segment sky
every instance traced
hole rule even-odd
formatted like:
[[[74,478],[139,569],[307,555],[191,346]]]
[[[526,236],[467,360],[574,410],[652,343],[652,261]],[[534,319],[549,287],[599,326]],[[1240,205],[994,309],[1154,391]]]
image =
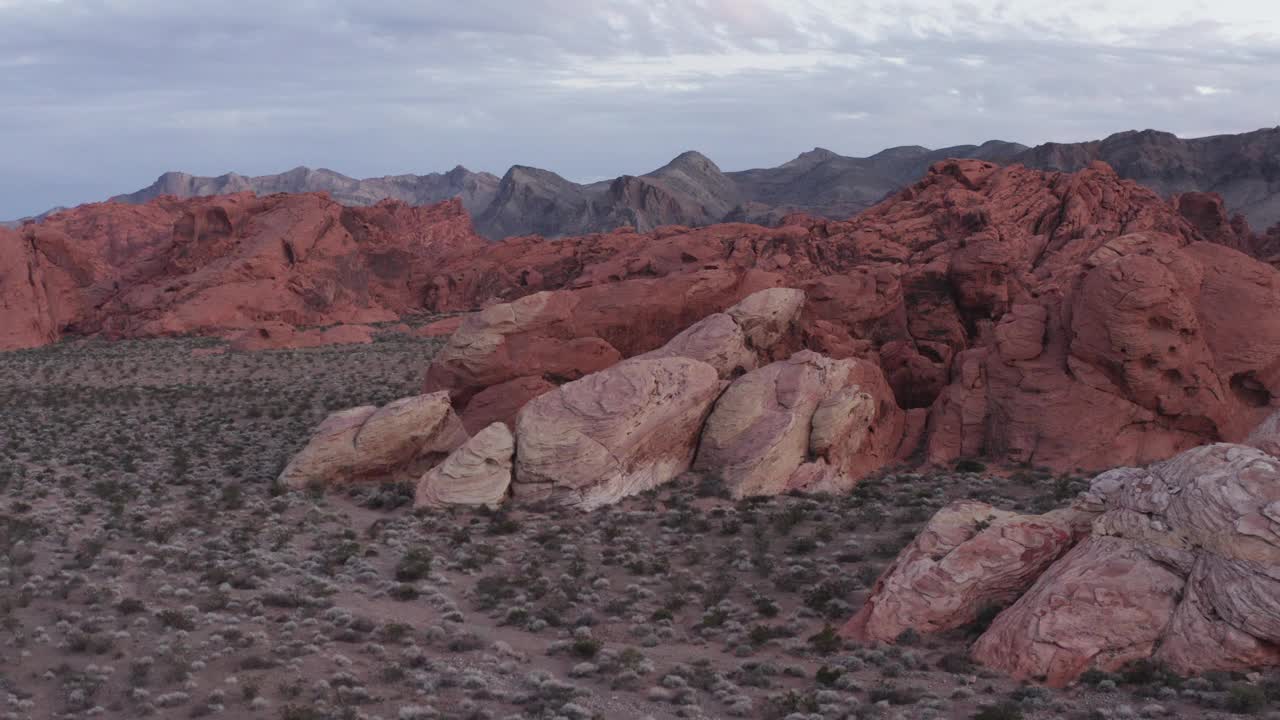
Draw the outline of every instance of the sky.
[[[1191,137],[1280,125],[1280,11],[1271,3],[1240,0],[967,0],[292,0],[0,0],[0,220],[139,189],[169,169],[204,175],[274,173],[300,165],[325,167],[358,177],[448,170],[457,164],[501,175],[512,163],[542,167],[579,181],[651,171],[686,149],[698,149],[726,170],[775,166],[814,146],[859,156],[897,145],[944,146],[998,139],[1029,143],[1096,139],[1121,130],[1155,128]]]

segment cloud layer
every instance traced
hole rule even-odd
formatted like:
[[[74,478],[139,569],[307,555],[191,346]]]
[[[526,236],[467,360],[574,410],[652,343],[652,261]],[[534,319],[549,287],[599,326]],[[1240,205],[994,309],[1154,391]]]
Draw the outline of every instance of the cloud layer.
[[[1280,65],[1280,15],[1258,2],[1098,2],[1091,0],[1028,1],[564,0],[304,0],[189,2],[166,0],[0,0],[0,197],[0,219],[105,197],[146,185],[162,171],[267,173],[305,164],[360,176],[448,169],[457,163],[498,173],[515,163],[546,167],[578,180],[653,169],[684,149],[699,148],[727,169],[775,165],[816,144],[852,155],[901,144],[948,145],[997,138],[1026,142],[1090,140],[1123,129],[1155,127],[1190,137],[1280,124],[1271,88]]]

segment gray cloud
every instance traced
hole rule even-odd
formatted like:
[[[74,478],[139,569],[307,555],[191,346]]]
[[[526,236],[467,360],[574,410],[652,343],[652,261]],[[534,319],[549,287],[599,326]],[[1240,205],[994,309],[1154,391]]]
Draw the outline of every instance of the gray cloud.
[[[522,2],[385,0],[169,1],[152,0],[0,0],[0,198],[0,219],[96,199],[145,185],[162,171],[266,173],[306,163],[360,176],[445,169],[458,163],[499,173],[512,163],[539,165],[579,180],[652,169],[684,149],[701,149],[727,169],[777,164],[814,145],[859,155],[897,144],[940,146],[998,138],[1026,142],[1090,140],[1122,129],[1153,127],[1190,135],[1240,131],[1280,123],[1269,85],[1280,67],[1280,29],[1262,4],[1222,1],[1209,13],[1190,0],[1153,7],[1065,0],[1046,15],[1042,3],[924,0],[891,3],[760,0],[526,0]]]

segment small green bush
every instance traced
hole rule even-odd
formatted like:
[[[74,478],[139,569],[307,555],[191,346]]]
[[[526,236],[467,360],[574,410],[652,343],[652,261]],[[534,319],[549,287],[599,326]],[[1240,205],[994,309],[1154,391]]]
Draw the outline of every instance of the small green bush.
[[[398,562],[395,569],[395,579],[400,582],[413,582],[423,579],[429,575],[432,567],[433,555],[428,549],[419,547],[409,550]]]

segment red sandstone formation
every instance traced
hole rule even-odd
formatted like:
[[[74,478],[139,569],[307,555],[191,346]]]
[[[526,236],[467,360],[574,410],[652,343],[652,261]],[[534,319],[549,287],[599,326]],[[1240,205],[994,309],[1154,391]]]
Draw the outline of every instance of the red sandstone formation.
[[[777,494],[789,490],[842,491],[896,458],[907,424],[878,365],[862,359],[833,360],[804,349],[784,361],[767,362],[784,352],[796,334],[804,293],[789,288],[771,288],[751,295],[724,312],[708,315],[656,350],[593,371],[576,365],[583,376],[557,387],[538,378],[518,378],[491,386],[494,400],[479,407],[512,415],[486,425],[469,442],[446,391],[401,400],[380,410],[366,406],[331,414],[281,475],[282,482],[297,487],[402,476],[453,450],[441,465],[419,479],[418,505],[500,505],[509,491],[517,500],[546,499],[590,509],[663,484],[691,468],[720,477],[734,497]],[[458,331],[446,351],[453,371],[519,356],[506,351],[529,329],[554,327],[537,319],[556,318],[555,293],[539,293],[511,304],[490,307]],[[557,349],[572,359],[573,347],[558,347],[556,337],[538,337],[548,345],[537,358],[554,361]],[[483,393],[472,398],[467,411],[474,411]],[[473,428],[481,418],[469,415]]]
[[[100,333],[112,337],[194,333],[216,334],[283,323],[294,326],[390,321],[416,308],[434,267],[446,257],[482,246],[460,204],[455,200],[432,207],[411,207],[390,201],[366,208],[346,208],[322,194],[255,196],[243,194],[187,200],[164,198],[139,206],[110,203],[82,206],[13,232],[0,231],[0,349],[32,347],[54,342],[66,333]]]
[[[868,601],[842,632],[855,638],[893,641],[903,631],[932,632],[969,624],[984,610],[1004,607],[972,649],[975,660],[1018,677],[1064,686],[1089,669],[1116,671],[1131,661],[1151,659],[1181,674],[1245,670],[1280,664],[1280,457],[1280,416],[1279,412],[1257,428],[1243,444],[1220,443],[1194,448],[1147,468],[1121,468],[1100,474],[1071,507],[1041,516],[1020,516],[967,500],[941,510],[877,582]]]
[[[970,160],[938,162],[923,180],[849,221],[831,222],[793,214],[778,228],[729,223],[695,230],[669,226],[644,235],[625,231],[551,241],[529,236],[491,245],[479,240],[457,202],[419,209],[388,201],[369,208],[344,208],[322,195],[230,196],[129,206],[110,203],[76,208],[15,232],[0,232],[0,348],[32,347],[70,332],[122,337],[196,332],[241,337],[243,347],[305,345],[325,338],[281,327],[351,325],[393,320],[409,310],[468,311],[493,306],[464,320],[427,375],[428,390],[448,390],[471,431],[512,417],[526,401],[568,381],[658,348],[683,330],[760,289],[785,286],[804,290],[806,299],[795,335],[756,362],[757,368],[804,347],[836,360],[858,358],[880,365],[913,434],[924,433],[929,458],[939,463],[979,454],[1069,468],[1148,462],[1208,440],[1238,440],[1280,396],[1280,287],[1275,269],[1237,250],[1259,253],[1269,242],[1226,214],[1216,197],[1191,192],[1166,201],[1097,163],[1076,174],[1049,173]],[[718,341],[723,320],[697,341]]]
[[[1026,516],[1002,510],[974,500],[961,500],[941,509],[876,582],[866,603],[840,632],[859,641],[892,642],[908,630],[924,633],[955,629],[977,621],[984,611],[1005,606],[1018,598],[1054,562],[1088,531],[1092,514],[1067,508],[1042,515]]]
[[[879,363],[903,409],[929,409],[927,456],[936,463],[981,454],[1060,467],[1103,467],[1161,459],[1207,440],[1237,440],[1266,414],[1280,392],[1280,274],[1230,246],[1246,247],[1247,227],[1227,221],[1216,198],[1187,193],[1171,204],[1098,163],[1076,174],[1048,173],[969,160],[938,163],[924,180],[845,223],[793,216],[780,228],[728,224],[693,230],[669,226],[643,236],[625,231],[547,242],[533,236],[466,252],[442,265],[426,295],[429,309],[458,310],[525,297],[469,319],[428,372],[428,390],[449,389],[465,419],[473,398],[485,395],[486,410],[470,427],[508,417],[525,401],[552,386],[662,345],[697,317],[721,310],[761,287],[786,285],[806,291],[799,343],[835,359],[858,357]]]

